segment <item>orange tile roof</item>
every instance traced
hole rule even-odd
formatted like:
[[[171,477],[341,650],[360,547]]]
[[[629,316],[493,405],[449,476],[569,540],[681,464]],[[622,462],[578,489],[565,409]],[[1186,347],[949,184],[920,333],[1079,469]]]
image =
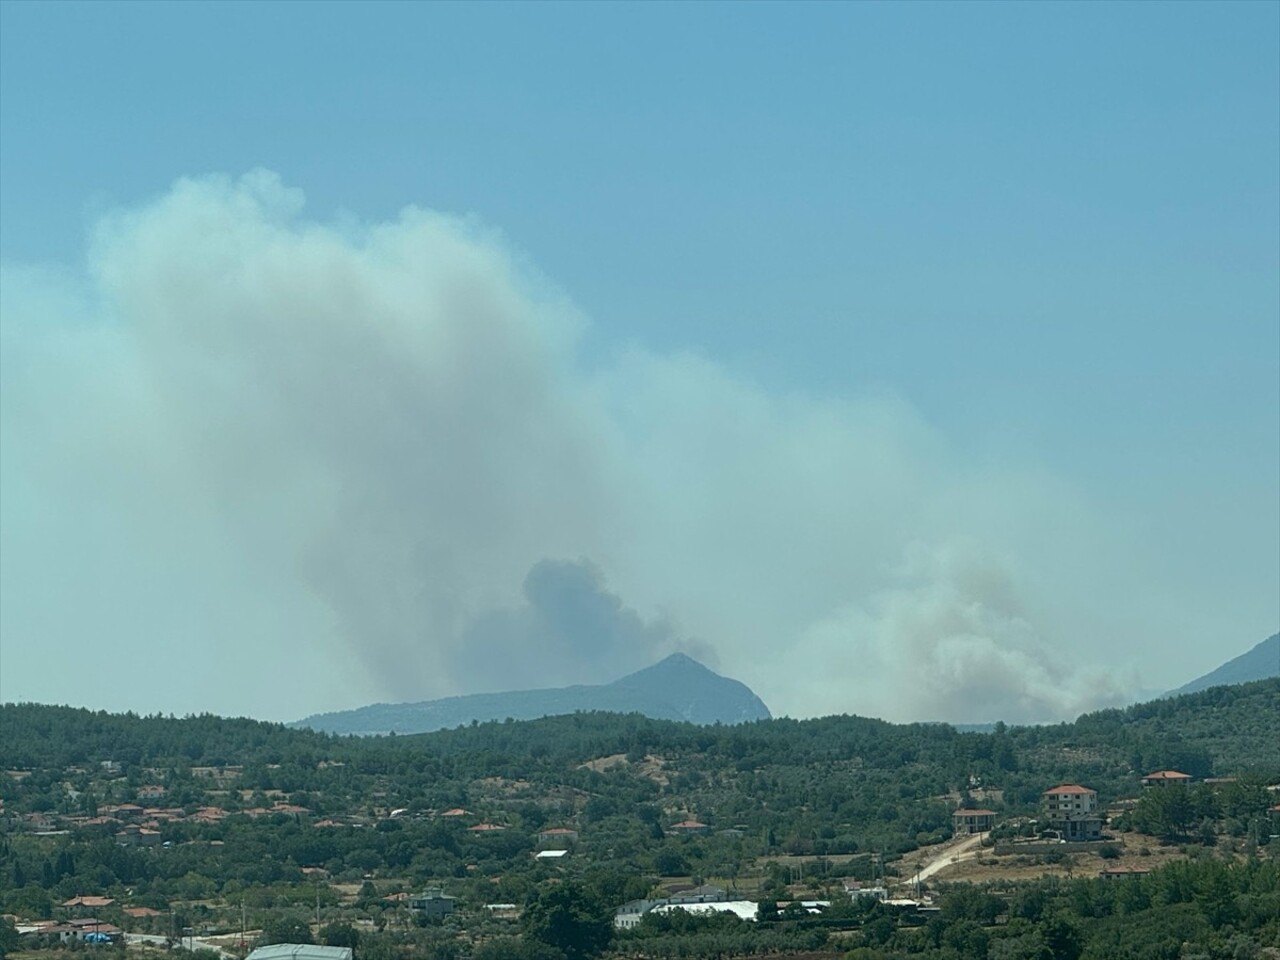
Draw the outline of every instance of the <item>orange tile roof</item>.
[[[1097,791],[1078,785],[1069,784],[1058,786],[1049,790],[1045,791],[1045,795],[1052,794],[1093,794]]]

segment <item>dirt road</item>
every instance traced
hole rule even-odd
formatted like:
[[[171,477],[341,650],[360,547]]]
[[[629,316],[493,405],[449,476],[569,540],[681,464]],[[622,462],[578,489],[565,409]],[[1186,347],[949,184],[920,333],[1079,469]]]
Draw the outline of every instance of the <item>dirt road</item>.
[[[949,842],[938,848],[925,852],[926,856],[916,872],[898,882],[900,884],[913,884],[927,879],[955,863],[976,857],[981,851],[982,834],[973,834]]]

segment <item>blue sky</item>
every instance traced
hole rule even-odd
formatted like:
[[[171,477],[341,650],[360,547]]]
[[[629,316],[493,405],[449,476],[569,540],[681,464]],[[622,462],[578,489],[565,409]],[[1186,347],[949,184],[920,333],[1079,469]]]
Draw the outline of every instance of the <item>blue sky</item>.
[[[1096,658],[1120,648],[1127,692],[1175,686],[1260,640],[1280,623],[1280,9],[1278,4],[458,4],[6,4],[0,9],[0,253],[7,271],[9,361],[31,374],[4,384],[11,410],[49,410],[49,395],[98,404],[81,368],[29,346],[59,324],[123,330],[132,351],[150,335],[104,286],[100,260],[139,282],[151,273],[101,237],[101,222],[150,211],[188,241],[177,220],[242,195],[175,199],[174,181],[266,169],[306,196],[295,230],[312,223],[346,236],[394,222],[408,205],[472,218],[454,232],[496,257],[491,283],[562,304],[569,346],[539,325],[527,351],[561,357],[540,371],[573,411],[590,390],[615,398],[584,444],[593,458],[615,437],[605,474],[645,475],[678,488],[606,535],[530,535],[498,566],[478,565],[450,596],[495,591],[424,644],[460,649],[492,603],[508,612],[532,601],[513,572],[568,558],[589,560],[599,588],[646,624],[670,620],[672,642],[696,642],[757,689],[771,680],[739,667],[769,650],[855,647],[875,633],[885,660],[913,595],[896,578],[917,556],[993,555],[1022,592],[1012,641],[990,626],[917,625],[920,644],[970,643],[1025,653],[1079,643]],[[142,592],[145,564],[113,583],[92,564],[72,576],[67,558],[128,553],[117,532],[158,522],[89,489],[50,493],[49,472],[102,469],[70,456],[42,467],[74,408],[40,428],[10,412],[6,477],[6,531],[4,575],[13,591],[56,580],[74,596]],[[812,524],[777,505],[814,476],[838,491],[846,442],[852,464],[904,459],[910,484],[941,483],[921,501],[900,504],[879,486],[862,503],[822,502],[835,521],[901,516],[864,545],[821,541],[822,565],[857,569],[742,641],[741,590],[813,543]],[[332,634],[308,687],[280,715],[411,694],[371,677],[354,692],[331,681],[369,626],[307,578],[265,589],[257,628],[265,635]],[[4,698],[95,700],[91,682],[47,684],[31,650],[56,638],[74,649],[79,622],[33,599],[10,602],[3,622]],[[625,530],[670,528],[709,513],[678,478],[733,516],[779,515],[746,544],[762,566],[726,573],[721,527],[708,527],[666,580],[645,570],[663,563],[661,546],[629,541]],[[156,605],[189,608],[248,546],[224,518],[197,550],[209,560]],[[687,408],[724,409],[707,436],[733,437],[755,402],[752,439],[703,463],[662,427]],[[771,441],[819,464],[737,497],[715,487],[768,459]],[[760,693],[780,712],[805,712],[801,673]],[[943,504],[972,521],[960,530],[914,522]],[[604,478],[594,490],[602,502],[643,500],[622,481]],[[478,687],[459,666],[421,696]],[[251,712],[253,700],[211,697],[200,707]],[[112,637],[131,630],[100,610],[90,618]],[[93,523],[31,519],[71,515],[71,504],[96,513]],[[823,709],[861,709],[832,690],[817,699]],[[204,629],[203,649],[246,625]],[[115,694],[101,705],[147,707],[146,698]],[[760,603],[787,610],[800,586]],[[172,621],[157,613],[151,634],[172,636]],[[142,351],[163,369],[181,358]],[[1034,696],[1011,710],[1050,710]],[[496,440],[487,463],[511,452]]]

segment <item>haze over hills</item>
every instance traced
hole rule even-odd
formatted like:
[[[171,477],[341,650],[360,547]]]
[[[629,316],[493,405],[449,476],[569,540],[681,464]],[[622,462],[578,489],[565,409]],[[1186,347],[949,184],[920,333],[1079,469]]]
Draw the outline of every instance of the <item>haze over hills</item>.
[[[330,733],[366,735],[423,733],[465,725],[475,721],[512,719],[522,720],[587,711],[638,713],[654,719],[685,721],[703,725],[716,723],[735,724],[772,717],[768,708],[744,683],[718,675],[685,654],[675,653],[653,665],[607,684],[458,696],[406,704],[375,704],[351,710],[313,715],[291,725]]]
[[[1213,686],[1242,683],[1280,676],[1280,632],[1263,641],[1247,652],[1227,662],[1210,672],[1166,694],[1170,696],[1196,692]]]

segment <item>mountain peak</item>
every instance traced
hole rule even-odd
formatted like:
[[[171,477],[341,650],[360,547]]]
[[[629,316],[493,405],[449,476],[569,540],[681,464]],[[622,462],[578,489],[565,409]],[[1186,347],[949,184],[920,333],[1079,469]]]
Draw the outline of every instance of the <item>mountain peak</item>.
[[[682,652],[673,652],[656,663],[640,670],[635,673],[642,673],[649,671],[689,670],[696,671],[701,671],[715,674],[708,667],[692,657]]]
[[[704,724],[732,724],[770,718],[769,709],[744,683],[719,675],[685,653],[673,653],[656,663],[607,684],[463,696],[406,704],[379,704],[346,711],[312,716],[294,725],[341,734],[419,733],[454,727],[477,721],[512,719],[521,720],[586,711],[637,713],[653,718]]]

